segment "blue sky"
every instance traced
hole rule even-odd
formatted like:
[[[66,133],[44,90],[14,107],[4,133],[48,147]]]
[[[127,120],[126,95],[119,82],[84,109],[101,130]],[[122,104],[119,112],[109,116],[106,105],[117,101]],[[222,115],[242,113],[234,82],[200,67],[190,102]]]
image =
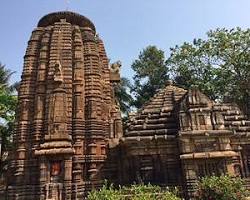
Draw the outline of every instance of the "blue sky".
[[[104,41],[108,56],[112,61],[121,60],[123,64],[122,69],[122,75],[131,78],[133,74],[130,66],[134,59],[136,59],[140,51],[148,45],[155,45],[167,52],[169,48],[185,41],[191,41],[195,38],[200,37],[204,38],[207,31],[219,27],[232,28],[238,26],[244,28],[250,28],[250,0],[71,0],[68,6],[70,11],[74,11],[86,16],[95,24],[98,33]],[[48,13],[66,9],[66,0],[1,0],[0,5],[1,10],[0,15],[0,62],[4,64],[9,68],[16,72],[12,81],[16,81],[20,80],[23,62],[23,56],[32,30],[36,27],[37,23],[41,17]]]

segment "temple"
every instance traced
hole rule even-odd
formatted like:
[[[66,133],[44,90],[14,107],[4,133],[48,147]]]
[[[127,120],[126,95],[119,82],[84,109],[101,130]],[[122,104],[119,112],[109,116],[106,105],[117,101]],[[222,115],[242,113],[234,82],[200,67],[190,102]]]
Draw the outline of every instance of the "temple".
[[[119,81],[119,70],[109,69],[109,65],[102,40],[97,35],[93,23],[85,17],[71,12],[59,12],[46,15],[39,22],[37,27],[32,33],[24,59],[24,65],[19,93],[19,101],[17,127],[15,138],[15,147],[9,172],[10,176],[7,195],[9,199],[42,199],[59,199],[78,199],[84,196],[92,187],[100,187],[103,182],[103,168],[107,155],[108,141],[118,139],[122,136],[122,128],[119,107],[115,100],[112,85]]]
[[[246,186],[250,187],[250,121],[242,113],[236,105],[230,104],[217,103],[211,100],[195,88],[186,90],[173,85],[170,81],[166,81],[166,87],[160,90],[151,100],[135,113],[130,115],[126,128],[122,126],[119,104],[114,95],[114,85],[119,83],[120,79],[119,70],[121,66],[120,62],[109,64],[103,43],[96,31],[94,24],[84,16],[72,12],[66,11],[48,14],[41,19],[31,36],[24,59],[24,64],[19,94],[18,112],[16,133],[14,139],[15,147],[11,155],[11,163],[9,167],[6,197],[9,200],[71,200],[84,199],[91,189],[101,187],[105,179],[117,185],[128,185],[134,183],[149,183],[163,186],[177,186],[188,200],[194,193],[197,180],[202,176],[223,174],[228,173],[234,176],[239,176],[245,179]]]
[[[250,121],[242,113],[236,105],[219,103],[214,102],[195,88],[187,90],[174,86],[171,81],[167,81],[166,87],[161,90],[138,112],[131,116],[124,135],[120,140],[120,144],[123,152],[122,157],[122,183],[130,183],[134,181],[141,183],[151,183],[163,186],[173,186],[178,187],[186,199],[190,199],[194,195],[197,183],[200,178],[206,176],[227,174],[244,178],[246,187],[250,188]],[[126,174],[129,169],[133,173]]]

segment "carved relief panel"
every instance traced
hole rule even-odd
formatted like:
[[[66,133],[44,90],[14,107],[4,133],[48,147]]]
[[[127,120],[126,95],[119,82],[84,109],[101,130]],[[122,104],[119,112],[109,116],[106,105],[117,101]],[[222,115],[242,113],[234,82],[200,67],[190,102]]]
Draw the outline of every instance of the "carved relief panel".
[[[65,91],[56,91],[55,93],[51,94],[49,109],[49,130],[49,134],[64,134],[66,130],[67,113],[67,109],[66,94],[63,92]]]

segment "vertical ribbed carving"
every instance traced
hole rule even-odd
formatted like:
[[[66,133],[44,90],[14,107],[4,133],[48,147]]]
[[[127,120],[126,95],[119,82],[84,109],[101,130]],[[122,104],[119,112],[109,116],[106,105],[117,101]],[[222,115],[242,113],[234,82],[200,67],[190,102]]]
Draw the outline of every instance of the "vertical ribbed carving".
[[[15,140],[16,148],[13,154],[12,167],[9,173],[14,177],[10,179],[7,195],[8,199],[31,200],[35,199],[44,200],[52,199],[59,200],[83,199],[89,190],[95,187],[100,187],[103,181],[103,167],[107,158],[106,150],[110,132],[111,116],[109,112],[115,108],[112,93],[110,75],[107,58],[102,41],[96,36],[94,24],[85,17],[71,12],[59,12],[50,14],[40,20],[38,28],[33,32],[27,48],[19,95],[19,113]]]
[[[19,114],[18,133],[19,137],[17,137],[18,145],[18,150],[19,154],[17,154],[17,162],[19,158],[20,160],[18,161],[30,159],[30,152],[26,151],[31,148],[31,144],[26,142],[31,140],[30,135],[30,131],[34,110],[33,101],[34,103],[35,86],[34,88],[36,74],[37,70],[37,62],[38,50],[40,46],[40,38],[42,33],[42,29],[38,29],[33,32],[29,42],[28,46],[24,60],[24,71],[23,69],[22,79],[19,91]],[[30,178],[26,179],[28,173],[26,167],[26,163],[25,162],[22,164],[25,171],[23,172],[25,176],[20,176],[21,183],[23,177],[27,182]],[[21,175],[21,168],[16,172]]]
[[[45,107],[46,90],[47,72],[49,60],[50,51],[51,31],[51,27],[50,29],[46,29],[45,32],[42,37],[40,50],[39,57],[38,68],[36,82],[36,89],[35,102],[34,123],[33,144],[33,148],[37,148],[38,147],[41,140],[44,136],[44,131],[45,131],[44,127]]]
[[[72,34],[73,40],[73,61],[74,59],[73,66],[73,94],[72,98],[73,100],[72,115],[73,113],[72,120],[72,130],[73,146],[75,151],[75,155],[73,157],[73,161],[72,182],[73,182],[72,189],[72,195],[73,199],[83,198],[84,194],[84,186],[82,174],[84,173],[82,171],[83,167],[82,160],[84,152],[85,127],[85,91],[84,70],[84,66],[83,45],[81,31],[79,26],[74,26],[73,31],[73,36]]]
[[[102,89],[101,93],[103,94],[102,97],[102,102],[101,106],[102,112],[102,119],[104,122],[105,138],[107,139],[109,138],[110,126],[110,106],[108,105],[112,105],[111,99],[112,89],[111,90],[110,75],[109,64],[107,56],[105,50],[103,42],[100,38],[98,38],[98,42],[99,48],[98,47],[99,53],[99,64],[101,67],[102,72],[101,83],[101,89]]]
[[[29,165],[30,167],[29,161],[31,160],[31,156],[32,152],[28,150],[32,148],[32,138],[31,133],[32,127],[32,123],[34,111],[34,107],[35,85],[37,69],[37,57],[39,52],[40,44],[40,39],[43,32],[43,28],[38,28],[33,31],[30,39],[28,45],[24,59],[24,66],[22,76],[22,80],[20,84],[18,100],[17,121],[16,133],[14,138],[15,148],[15,154],[11,164],[10,170],[15,176],[8,181],[15,183],[16,187],[10,187],[10,191],[9,199],[14,198],[16,194],[20,193],[25,186],[25,184],[31,182],[30,176],[29,169],[30,171]]]
[[[100,180],[98,168],[103,164],[105,158],[104,157],[99,150],[101,145],[104,141],[104,137],[103,122],[101,119],[101,86],[100,82],[101,76],[101,68],[99,64],[99,60],[98,47],[95,35],[91,29],[85,28],[82,33],[84,52],[84,63],[85,67],[84,71],[85,75],[85,87],[86,119],[85,124],[86,128],[85,141],[85,155],[84,166],[86,182],[86,190],[88,190],[94,185],[100,185]]]
[[[45,139],[49,140],[56,137],[62,137],[67,138],[71,132],[71,92],[72,83],[71,81],[72,71],[71,42],[71,27],[69,23],[63,22],[57,22],[54,27],[52,35],[50,54],[49,66],[48,79],[46,110],[47,110],[47,120],[48,126],[46,135]]]

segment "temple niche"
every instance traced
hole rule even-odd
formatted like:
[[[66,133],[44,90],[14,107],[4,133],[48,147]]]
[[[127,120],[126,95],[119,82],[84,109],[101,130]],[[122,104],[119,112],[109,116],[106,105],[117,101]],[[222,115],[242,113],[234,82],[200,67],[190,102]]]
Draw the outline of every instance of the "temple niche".
[[[89,191],[94,188],[100,188],[106,179],[116,185],[127,185],[135,183],[149,183],[158,185],[162,187],[178,187],[185,198],[189,199],[195,192],[196,184],[200,177],[228,173],[234,176],[239,176],[245,179],[246,186],[250,189],[250,120],[245,117],[236,105],[214,102],[196,88],[187,90],[176,86],[170,81],[166,81],[166,85],[138,111],[130,115],[125,127],[122,126],[120,108],[114,92],[114,86],[119,83],[121,62],[109,63],[103,43],[97,33],[94,25],[88,18],[76,13],[66,11],[52,13],[44,16],[38,23],[31,35],[24,58],[24,63],[21,83],[18,96],[17,126],[14,139],[15,147],[11,154],[11,158],[6,196],[7,200],[71,200],[84,199]]]

